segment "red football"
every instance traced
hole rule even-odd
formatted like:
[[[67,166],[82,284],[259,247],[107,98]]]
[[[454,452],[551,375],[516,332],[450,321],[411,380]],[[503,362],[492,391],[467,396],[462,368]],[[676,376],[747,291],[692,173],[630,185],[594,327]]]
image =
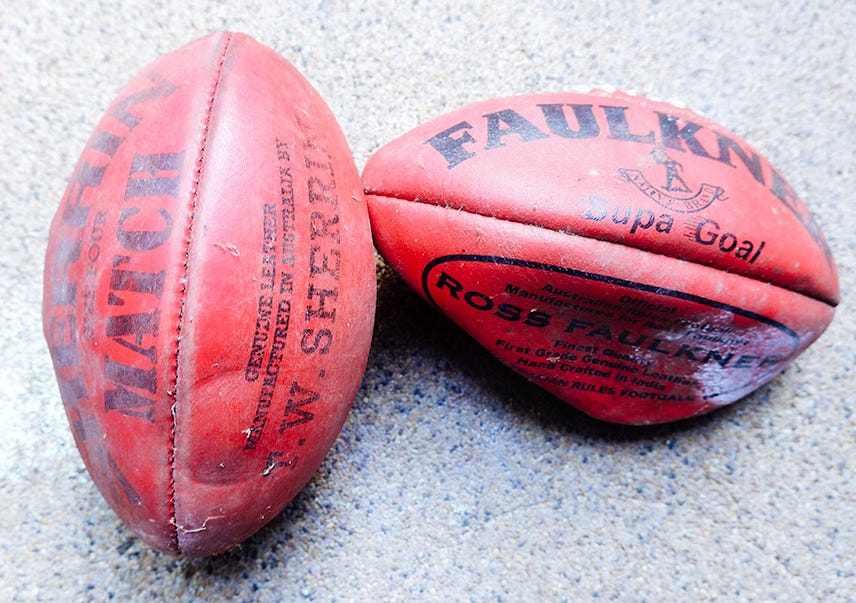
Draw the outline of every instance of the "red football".
[[[769,381],[821,334],[831,320],[839,295],[837,274],[829,249],[814,219],[778,171],[742,140],[689,110],[635,96],[596,90],[586,94],[552,93],[491,100],[470,105],[422,125],[378,150],[365,167],[363,178],[376,247],[409,284],[511,368],[561,398],[602,420],[635,424],[665,422],[703,413],[734,401]]]
[[[242,541],[275,516],[312,476],[341,429],[365,367],[372,330],[375,299],[375,272],[367,213],[357,168],[333,115],[311,85],[282,57],[243,34],[222,33],[205,37],[160,58],[134,78],[111,105],[85,147],[51,227],[46,263],[43,313],[45,330],[67,415],[83,460],[100,492],[129,527],[151,546],[173,555],[200,556],[220,552]]]

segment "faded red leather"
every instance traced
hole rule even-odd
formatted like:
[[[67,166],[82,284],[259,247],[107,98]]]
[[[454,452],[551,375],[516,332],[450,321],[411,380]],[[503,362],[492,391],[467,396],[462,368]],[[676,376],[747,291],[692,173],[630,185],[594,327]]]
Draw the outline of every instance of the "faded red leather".
[[[837,272],[826,242],[812,216],[778,172],[741,139],[688,110],[626,94],[594,91],[588,94],[554,93],[492,100],[470,105],[421,125],[378,150],[362,172],[377,249],[406,281],[513,369],[596,418],[625,423],[663,422],[699,414],[741,398],[778,374],[827,328],[839,297]]]
[[[329,109],[308,82],[281,56],[242,34],[222,33],[205,37],[156,60],[123,89],[89,139],[52,225],[45,270],[44,325],[65,407],[78,446],[93,480],[118,515],[151,546],[171,554],[193,556],[215,554],[241,542],[274,517],[311,477],[340,431],[363,373],[372,331],[375,297],[375,273],[366,209],[358,175],[349,148]]]

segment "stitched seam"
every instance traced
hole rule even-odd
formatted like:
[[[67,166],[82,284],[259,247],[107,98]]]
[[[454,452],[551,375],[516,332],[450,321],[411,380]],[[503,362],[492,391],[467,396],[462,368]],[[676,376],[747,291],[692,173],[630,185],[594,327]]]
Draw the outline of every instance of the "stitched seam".
[[[175,551],[182,554],[178,533],[181,528],[177,523],[175,493],[177,417],[178,396],[179,364],[181,353],[181,344],[184,321],[193,226],[199,199],[199,189],[202,178],[209,132],[217,92],[220,83],[225,61],[232,37],[232,33],[227,33],[220,52],[210,90],[201,132],[198,151],[195,164],[194,177],[190,198],[190,205],[185,234],[185,253],[181,283],[181,292],[176,340],[175,365],[175,381],[172,388],[173,403],[171,408],[172,422],[170,437],[169,456],[170,478],[167,503],[172,531],[171,537]]]
[[[674,260],[678,260],[742,277],[754,281],[779,288],[790,293],[794,293],[835,308],[838,304],[822,297],[811,294],[807,292],[789,288],[773,282],[761,280],[754,277],[736,272],[731,272],[712,265],[681,257],[628,244],[624,242],[601,238],[588,234],[571,231],[559,230],[538,224],[528,224],[470,210],[436,203],[426,200],[409,199],[386,194],[375,191],[365,190],[366,196],[380,197],[406,203],[415,203],[468,214],[494,220],[532,227],[569,236],[577,236],[605,243],[617,245]]]

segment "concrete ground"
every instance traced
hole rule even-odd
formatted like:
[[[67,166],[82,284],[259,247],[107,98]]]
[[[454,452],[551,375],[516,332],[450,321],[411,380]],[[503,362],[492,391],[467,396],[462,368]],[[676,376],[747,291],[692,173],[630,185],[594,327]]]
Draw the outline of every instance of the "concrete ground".
[[[370,601],[588,601],[856,601],[856,504],[854,403],[856,232],[854,201],[856,62],[854,2],[688,1],[578,2],[372,2],[50,2],[0,3],[0,279],[3,295],[0,336],[0,601]],[[103,111],[131,75],[162,53],[219,28],[243,31],[281,52],[310,79],[337,115],[360,168],[380,145],[427,119],[476,100],[597,83],[683,101],[737,133],[768,157],[814,211],[838,260],[843,301],[828,332],[781,376],[740,402],[700,419],[651,428],[616,427],[590,419],[509,372],[381,265],[376,332],[366,375],[345,428],[314,479],[283,513],[237,550],[208,560],[176,560],[152,551],[123,526],[95,489],[73,444],[41,330],[40,304],[47,229],[84,142]]]

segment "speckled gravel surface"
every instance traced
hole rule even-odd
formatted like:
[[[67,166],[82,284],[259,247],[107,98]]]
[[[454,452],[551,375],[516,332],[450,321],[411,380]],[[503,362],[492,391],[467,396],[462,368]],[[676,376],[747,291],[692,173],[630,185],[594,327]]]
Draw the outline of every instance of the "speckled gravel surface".
[[[856,601],[856,431],[853,414],[856,319],[851,296],[856,284],[856,211],[854,205],[856,62],[856,4],[849,2],[692,2],[671,0],[597,3],[519,2],[432,3],[360,2],[52,2],[0,3],[0,283],[0,426],[0,601],[458,601]],[[129,78],[158,55],[218,28],[243,31],[281,52],[312,81],[339,119],[360,168],[376,148],[432,116],[489,97],[604,84],[683,102],[729,128],[767,156],[816,213],[839,265],[844,300],[829,331],[782,375],[741,402],[703,418],[651,429],[618,427],[591,420],[510,372],[420,299],[380,262],[376,335],[365,378],[343,432],[310,485],[274,521],[238,549],[210,560],[175,560],[153,552],[123,526],[97,492],[73,444],[41,331],[41,279],[47,228],[78,155],[104,108]]]

